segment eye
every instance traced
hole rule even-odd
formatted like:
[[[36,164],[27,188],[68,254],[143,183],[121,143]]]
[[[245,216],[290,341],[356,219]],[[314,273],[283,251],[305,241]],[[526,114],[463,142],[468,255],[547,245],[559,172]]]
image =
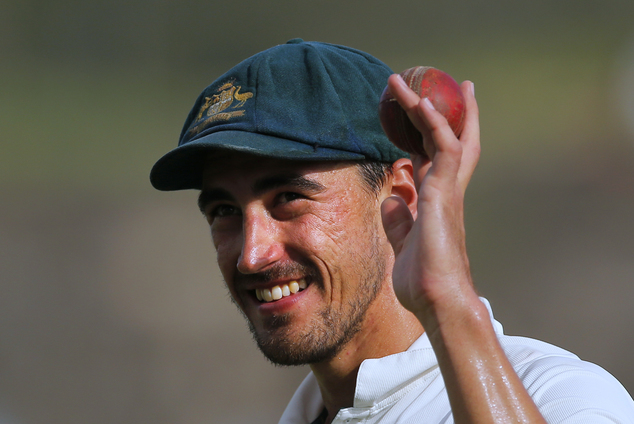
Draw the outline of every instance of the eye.
[[[232,205],[228,204],[219,204],[209,208],[207,213],[205,214],[207,218],[210,222],[217,218],[220,218],[233,216],[237,216],[241,215],[241,211],[236,207]]]
[[[291,202],[298,199],[304,198],[305,197],[300,194],[295,192],[283,192],[278,195],[278,202],[282,204]]]

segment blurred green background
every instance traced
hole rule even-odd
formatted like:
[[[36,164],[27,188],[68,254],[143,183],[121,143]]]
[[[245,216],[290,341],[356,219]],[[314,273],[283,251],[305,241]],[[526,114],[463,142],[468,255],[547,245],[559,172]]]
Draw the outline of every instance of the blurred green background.
[[[404,1],[325,1],[224,2],[191,0],[81,1],[6,0],[0,4],[0,195],[0,424],[22,424],[275,422],[307,368],[273,368],[257,351],[239,314],[230,303],[217,271],[206,225],[195,206],[196,192],[158,193],[149,186],[148,173],[155,160],[176,145],[181,126],[199,91],[235,63],[259,51],[295,37],[348,45],[371,53],[398,71],[416,65],[431,65],[447,71],[458,80],[474,80],[481,113],[483,153],[467,197],[468,243],[475,281],[509,334],[529,335],[557,344],[607,368],[632,392],[634,385],[633,347],[634,292],[634,3],[630,0],[536,0],[529,2],[492,0]]]

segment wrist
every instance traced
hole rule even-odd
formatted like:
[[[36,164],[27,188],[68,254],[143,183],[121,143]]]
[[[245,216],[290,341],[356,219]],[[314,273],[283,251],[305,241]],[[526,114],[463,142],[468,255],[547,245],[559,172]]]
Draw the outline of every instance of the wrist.
[[[448,333],[452,333],[458,331],[479,332],[478,329],[484,327],[491,327],[490,318],[488,310],[475,291],[470,286],[468,290],[456,291],[449,292],[442,296],[438,296],[430,300],[426,303],[425,307],[414,313],[427,332],[430,338],[434,335],[444,339]]]

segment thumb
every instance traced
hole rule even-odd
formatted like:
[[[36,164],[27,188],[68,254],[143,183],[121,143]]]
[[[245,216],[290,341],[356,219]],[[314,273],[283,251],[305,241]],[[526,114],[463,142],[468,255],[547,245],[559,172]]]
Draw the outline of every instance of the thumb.
[[[414,222],[412,215],[406,203],[402,198],[396,196],[392,196],[385,199],[381,206],[381,210],[383,226],[388,239],[394,249],[395,255],[399,254],[402,248],[404,240],[412,227]]]

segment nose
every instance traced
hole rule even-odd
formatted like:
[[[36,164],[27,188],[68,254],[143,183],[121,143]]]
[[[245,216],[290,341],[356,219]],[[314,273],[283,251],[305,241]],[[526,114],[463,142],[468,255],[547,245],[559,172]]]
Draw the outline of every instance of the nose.
[[[250,274],[259,272],[280,259],[283,254],[283,246],[279,240],[279,229],[274,219],[262,210],[250,210],[248,211],[243,211],[243,241],[241,253],[238,259],[237,266],[238,271],[244,274]]]

